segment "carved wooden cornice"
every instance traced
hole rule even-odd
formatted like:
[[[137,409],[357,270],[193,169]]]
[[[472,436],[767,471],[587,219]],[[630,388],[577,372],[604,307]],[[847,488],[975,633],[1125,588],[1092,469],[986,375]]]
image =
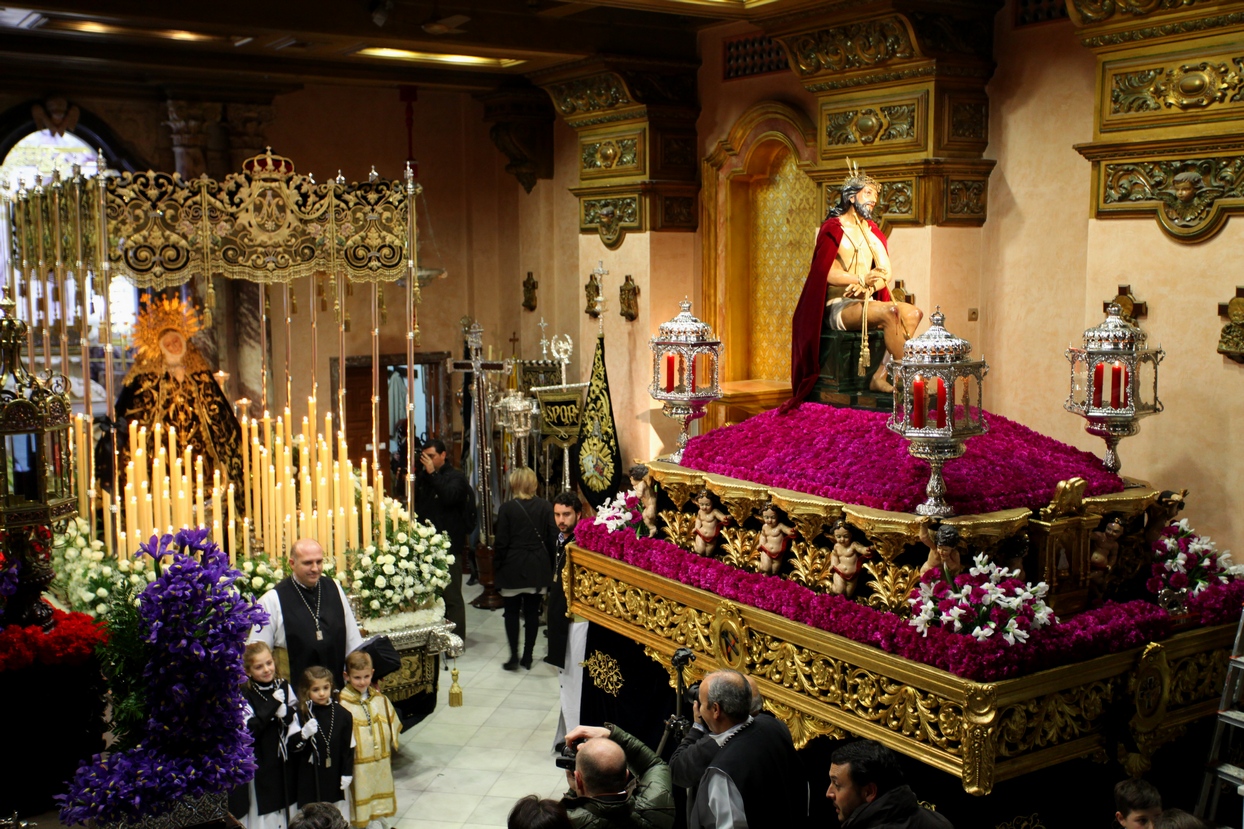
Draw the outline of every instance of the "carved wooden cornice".
[[[887,233],[891,227],[907,225],[981,226],[987,217],[989,175],[997,162],[992,159],[924,159],[913,161],[869,164],[866,172],[881,183],[878,206],[879,223]],[[834,168],[822,168],[809,173],[810,177],[821,185],[826,210],[837,202],[843,178],[841,170]]]
[[[699,64],[693,62],[614,57],[595,57],[530,75],[534,83],[546,90],[559,114],[577,130],[609,124],[658,118],[664,120],[694,120],[699,114],[696,72]]]
[[[698,185],[693,182],[667,182],[646,181],[636,183],[572,188],[571,192],[578,198],[580,207],[579,225],[581,233],[597,233],[607,249],[614,250],[621,246],[628,232],[667,231],[694,232],[698,226]]]
[[[930,78],[957,78],[987,80],[993,72],[992,43],[993,17],[1001,3],[985,2],[966,7],[931,2],[897,5],[889,1],[863,7],[869,17],[860,19],[861,5],[831,8],[818,15],[787,18],[762,24],[768,33],[785,48],[792,68],[807,90],[816,93]]]
[[[1068,0],[1069,11],[1084,44],[1097,55],[1098,79],[1094,142],[1075,147],[1093,166],[1092,214],[1094,218],[1156,217],[1162,232],[1180,242],[1201,242],[1214,236],[1232,214],[1244,212],[1244,194],[1237,182],[1244,169],[1244,48],[1244,9],[1230,0]]]
[[[504,88],[475,96],[485,107],[484,122],[491,124],[490,137],[494,144],[509,160],[504,170],[516,178],[529,194],[539,179],[551,179],[553,175],[553,124],[555,116],[546,92],[534,87]]]
[[[694,124],[699,114],[696,62],[600,56],[533,74],[530,79],[551,97],[554,110],[577,132],[579,143],[577,161],[580,186],[571,190],[579,199],[581,233],[597,233],[604,245],[611,250],[621,246],[628,232],[665,231],[694,231],[698,225],[698,183],[699,146]]]
[[[1067,0],[1070,18],[1077,28],[1084,45],[1095,50],[1132,47],[1147,41],[1169,40],[1213,34],[1217,29],[1227,29],[1244,24],[1244,12],[1234,0]]]

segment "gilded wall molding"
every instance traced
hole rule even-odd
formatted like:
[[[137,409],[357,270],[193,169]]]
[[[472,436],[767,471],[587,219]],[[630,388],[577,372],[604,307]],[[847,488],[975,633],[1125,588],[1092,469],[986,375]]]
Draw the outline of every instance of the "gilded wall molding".
[[[579,198],[579,225],[581,233],[597,233],[606,249],[615,250],[623,244],[626,234],[653,231],[694,231],[698,223],[697,197],[698,189],[693,183],[648,181],[641,184],[614,184],[572,188],[571,192]]]
[[[987,219],[988,178],[996,162],[990,159],[970,160],[933,159],[895,162],[870,162],[866,170],[881,183],[877,212],[882,229],[887,233],[891,227],[909,225],[956,225],[979,226]],[[811,177],[822,185],[826,210],[837,202],[842,177],[840,171],[832,168],[811,172]]]
[[[1129,17],[1133,19],[1142,19],[1159,12],[1185,9],[1211,2],[1211,0],[1072,0],[1072,8],[1083,23],[1104,23],[1118,17]]]
[[[1244,141],[1234,139],[1230,152],[1201,155],[1183,154],[1171,142],[1155,146],[1079,145],[1076,149],[1093,163],[1093,213],[1095,218],[1125,218],[1154,217],[1165,234],[1178,241],[1190,243],[1205,241],[1220,231],[1230,216],[1244,212],[1244,183],[1238,178],[1244,174]],[[1141,154],[1156,148],[1159,154]]]

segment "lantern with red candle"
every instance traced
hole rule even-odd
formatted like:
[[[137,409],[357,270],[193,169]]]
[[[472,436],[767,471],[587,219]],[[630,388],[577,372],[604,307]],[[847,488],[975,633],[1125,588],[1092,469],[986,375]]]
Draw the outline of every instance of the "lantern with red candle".
[[[649,390],[651,396],[662,403],[664,414],[680,422],[681,428],[677,450],[663,459],[678,463],[688,440],[690,424],[705,415],[708,404],[720,397],[719,367],[722,345],[715,337],[710,327],[692,315],[690,300],[680,302],[681,312],[669,321],[660,325],[658,335],[649,340],[653,355],[652,382]]]
[[[1147,334],[1125,319],[1119,305],[1108,305],[1106,319],[1100,324],[1083,332],[1083,346],[1070,346],[1065,353],[1071,364],[1071,388],[1064,407],[1086,419],[1086,432],[1105,439],[1107,448],[1104,464],[1111,472],[1118,472],[1120,464],[1116,449],[1120,439],[1138,433],[1140,418],[1163,411],[1157,392],[1157,368],[1166,353],[1160,348],[1147,348]]]
[[[989,368],[983,359],[971,359],[971,344],[944,329],[945,319],[939,308],[931,316],[931,326],[925,333],[905,343],[903,360],[891,367],[895,389],[893,411],[887,426],[908,439],[910,454],[927,461],[931,468],[930,482],[926,488],[927,500],[915,509],[919,514],[946,516],[953,513],[945,498],[945,486],[941,471],[944,463],[963,455],[965,439],[987,431],[982,408],[982,382]]]

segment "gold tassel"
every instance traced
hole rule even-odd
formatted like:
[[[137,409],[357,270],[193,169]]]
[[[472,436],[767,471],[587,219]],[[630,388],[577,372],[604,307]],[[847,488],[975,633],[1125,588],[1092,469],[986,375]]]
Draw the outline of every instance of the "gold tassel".
[[[461,707],[463,704],[463,690],[458,681],[459,673],[458,669],[454,668],[451,672],[452,682],[449,692],[449,707]]]

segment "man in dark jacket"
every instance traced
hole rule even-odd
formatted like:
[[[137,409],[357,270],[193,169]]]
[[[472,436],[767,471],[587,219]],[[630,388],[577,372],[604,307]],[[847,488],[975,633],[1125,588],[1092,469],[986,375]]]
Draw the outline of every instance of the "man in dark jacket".
[[[671,829],[674,822],[674,805],[669,768],[644,742],[611,724],[606,727],[580,726],[567,733],[567,744],[578,746],[575,771],[567,773],[573,788],[561,801],[575,829]],[[627,781],[628,768],[633,778]]]
[[[921,806],[911,788],[903,782],[903,775],[894,752],[878,743],[868,740],[860,740],[840,747],[831,755],[830,782],[826,795],[830,800],[844,829],[954,829],[948,818]]]
[[[770,716],[751,716],[752,693],[745,676],[735,670],[719,670],[708,675],[700,685],[698,713],[718,747],[700,781],[688,822],[689,829],[763,829],[767,827],[800,827],[805,825],[808,812],[808,789],[787,727]]]
[[[467,525],[467,511],[470,499],[470,485],[465,475],[448,461],[445,444],[440,439],[431,439],[425,445],[419,459],[422,466],[416,476],[416,512],[419,518],[429,521],[440,532],[448,534],[455,561],[450,568],[451,581],[444,591],[446,619],[455,624],[455,633],[466,640],[465,605],[462,593],[462,566],[466,553],[467,538],[471,530]]]
[[[562,579],[566,557],[565,546],[574,540],[574,531],[580,517],[581,503],[577,493],[568,490],[560,493],[553,500],[554,517],[558,531],[556,543],[553,577],[554,582],[549,594],[547,635],[548,639],[548,654],[543,661],[564,670],[570,620],[566,617],[567,605]]]

